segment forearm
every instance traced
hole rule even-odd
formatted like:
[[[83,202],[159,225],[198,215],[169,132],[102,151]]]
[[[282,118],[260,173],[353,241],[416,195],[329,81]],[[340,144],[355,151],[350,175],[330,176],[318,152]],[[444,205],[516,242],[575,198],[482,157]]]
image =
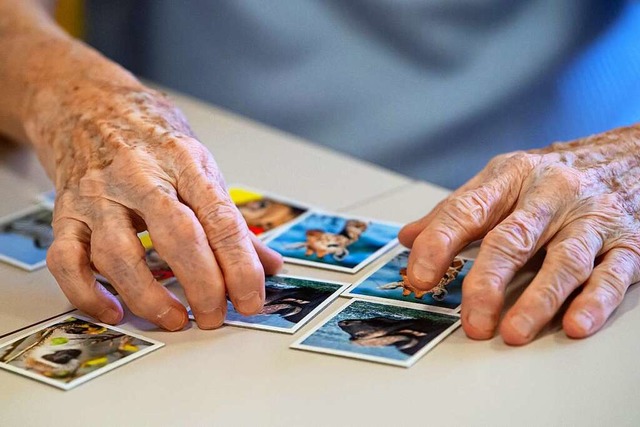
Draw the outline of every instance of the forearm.
[[[16,141],[30,143],[34,145],[49,172],[54,165],[47,164],[52,158],[47,136],[38,134],[54,125],[55,121],[64,118],[65,103],[74,97],[74,93],[94,84],[113,84],[126,87],[139,88],[141,84],[129,73],[81,42],[72,38],[56,25],[51,16],[54,2],[41,0],[0,0],[0,133]]]

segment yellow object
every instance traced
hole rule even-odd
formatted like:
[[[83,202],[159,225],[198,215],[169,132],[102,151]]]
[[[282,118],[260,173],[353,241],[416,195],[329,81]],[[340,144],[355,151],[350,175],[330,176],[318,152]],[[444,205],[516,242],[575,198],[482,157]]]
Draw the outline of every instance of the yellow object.
[[[259,200],[263,199],[263,195],[258,193],[247,190],[240,188],[230,188],[229,193],[233,202],[237,205]]]
[[[138,236],[145,250],[148,250],[153,248],[153,244],[149,235],[148,231],[144,231],[144,232],[138,234]]]
[[[107,364],[109,359],[105,356],[101,356],[85,361],[82,365],[82,367],[94,367],[103,366]]]
[[[84,0],[58,0],[55,12],[55,18],[59,25],[72,36],[78,38],[83,38],[85,34],[84,11]]]

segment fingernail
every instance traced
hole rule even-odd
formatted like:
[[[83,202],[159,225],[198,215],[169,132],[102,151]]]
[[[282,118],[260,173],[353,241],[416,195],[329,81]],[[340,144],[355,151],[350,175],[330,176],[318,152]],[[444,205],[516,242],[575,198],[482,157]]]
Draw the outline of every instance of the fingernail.
[[[575,316],[575,320],[586,333],[590,332],[593,326],[594,322],[594,320],[590,313],[586,312],[580,312]]]
[[[421,282],[426,283],[430,283],[435,281],[435,270],[431,264],[422,259],[417,259],[414,263],[413,268],[413,272],[416,278]]]
[[[98,317],[101,322],[109,324],[115,324],[120,320],[120,316],[118,312],[112,308],[108,308],[106,309],[100,313]]]
[[[237,300],[237,309],[242,313],[257,313],[262,307],[262,301],[258,292],[254,291]]]
[[[202,329],[214,329],[219,327],[223,324],[224,320],[224,315],[221,308],[218,307],[212,310],[206,312],[202,312],[197,315],[196,318],[198,326]]]
[[[495,329],[495,324],[492,316],[485,312],[477,310],[471,310],[467,317],[468,322],[473,328],[486,333],[493,333]]]
[[[166,311],[158,315],[157,319],[160,326],[167,330],[172,331],[176,331],[182,329],[186,321],[184,312],[174,307],[169,307]]]
[[[520,314],[512,317],[510,321],[511,326],[516,330],[516,332],[524,338],[529,338],[532,333],[533,323],[529,317]]]

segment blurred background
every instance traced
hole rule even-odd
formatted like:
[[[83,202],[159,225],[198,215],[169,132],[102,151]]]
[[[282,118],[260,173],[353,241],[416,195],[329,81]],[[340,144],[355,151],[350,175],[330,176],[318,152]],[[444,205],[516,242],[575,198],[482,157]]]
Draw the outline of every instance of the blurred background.
[[[480,170],[491,157],[503,152],[545,146],[554,141],[569,140],[640,121],[640,1],[633,0],[283,0],[268,2],[260,0],[59,0],[57,18],[64,27],[137,75],[318,143],[414,177],[454,189]]]

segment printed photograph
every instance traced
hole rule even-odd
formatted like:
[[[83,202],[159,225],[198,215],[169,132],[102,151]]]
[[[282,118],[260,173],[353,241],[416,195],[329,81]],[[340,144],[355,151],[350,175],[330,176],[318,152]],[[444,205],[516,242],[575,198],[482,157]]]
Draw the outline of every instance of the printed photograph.
[[[332,214],[313,212],[277,235],[268,241],[268,246],[281,254],[289,262],[354,273],[397,244],[397,235],[400,227],[379,222],[348,217]]]
[[[411,365],[459,326],[459,316],[414,309],[354,299],[330,318],[291,346],[293,348],[343,356],[407,367]]]
[[[229,192],[231,197],[247,223],[250,230],[258,236],[260,236],[289,223],[305,213],[308,209],[274,196],[267,195],[257,191],[251,190],[241,187],[230,187]]]
[[[46,253],[53,241],[52,218],[52,211],[45,207],[38,206],[10,217],[0,222],[0,260],[7,262],[27,270],[33,270],[44,266],[46,262]]]
[[[0,347],[0,367],[13,371],[63,389],[69,389],[92,378],[162,346],[159,342],[134,335],[120,329],[92,322],[79,317],[69,317],[50,324],[35,332],[10,342]]]
[[[42,204],[51,209],[53,209],[55,201],[56,195],[56,194],[55,190],[51,190],[49,191],[38,195],[37,200]]]
[[[357,297],[382,301],[388,300],[404,302],[408,306],[426,306],[437,307],[454,312],[459,310],[462,297],[462,282],[473,264],[472,260],[456,257],[441,280],[435,287],[428,291],[419,290],[412,287],[407,278],[407,263],[410,251],[403,250],[373,273],[353,285],[345,292],[345,296]]]
[[[334,282],[320,281],[299,277],[283,275],[265,277],[265,305],[259,314],[251,316],[245,316],[237,312],[230,301],[227,305],[228,311],[225,323],[231,325],[287,333],[294,333],[308,322],[332,301],[338,297],[344,284]],[[189,317],[194,321],[194,316],[189,308]]]

